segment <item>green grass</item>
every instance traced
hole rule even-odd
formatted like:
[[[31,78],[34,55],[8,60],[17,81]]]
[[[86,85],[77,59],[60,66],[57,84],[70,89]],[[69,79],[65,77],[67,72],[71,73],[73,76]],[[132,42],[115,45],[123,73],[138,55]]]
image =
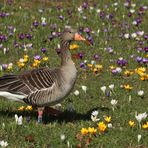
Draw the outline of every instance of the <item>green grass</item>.
[[[146,112],[148,113],[148,90],[147,80],[141,81],[139,76],[135,73],[129,77],[122,76],[125,69],[132,70],[139,67],[143,67],[147,68],[146,64],[139,65],[135,60],[136,56],[146,57],[146,53],[144,51],[138,52],[136,47],[140,46],[138,41],[134,39],[122,39],[118,37],[122,33],[127,33],[131,34],[135,32],[143,30],[145,35],[148,33],[147,21],[148,15],[147,10],[141,15],[143,23],[137,27],[131,24],[136,17],[139,17],[137,13],[140,6],[148,5],[147,0],[140,1],[136,0],[132,2],[136,4],[135,11],[132,17],[127,16],[129,9],[124,7],[124,0],[118,2],[117,11],[113,5],[114,1],[108,1],[106,0],[97,2],[97,6],[92,10],[84,9],[83,14],[79,14],[77,9],[83,2],[68,1],[64,2],[52,2],[44,1],[43,3],[36,1],[22,1],[16,0],[12,5],[8,5],[3,2],[0,2],[0,12],[9,12],[11,16],[0,18],[0,34],[9,34],[7,27],[11,25],[15,27],[16,31],[13,36],[8,38],[7,42],[2,42],[3,46],[0,50],[0,65],[5,63],[7,64],[12,62],[14,64],[11,72],[15,73],[19,73],[29,68],[30,63],[32,63],[34,55],[38,54],[44,56],[40,49],[44,47],[48,49],[46,54],[49,58],[49,60],[46,64],[50,67],[57,67],[61,61],[55,51],[59,42],[58,38],[53,39],[50,43],[48,40],[48,36],[51,32],[50,24],[57,24],[57,28],[63,30],[65,25],[71,25],[76,28],[83,27],[90,27],[95,33],[90,33],[94,40],[94,44],[92,47],[88,46],[83,43],[77,43],[80,47],[79,49],[71,51],[73,55],[81,51],[84,55],[83,59],[74,59],[74,61],[78,70],[78,77],[74,88],[71,94],[62,103],[63,115],[56,117],[49,115],[44,115],[44,124],[38,125],[36,124],[37,114],[36,110],[30,112],[24,111],[22,112],[17,110],[22,104],[15,102],[8,101],[1,97],[0,102],[0,139],[8,142],[10,148],[64,148],[68,147],[67,141],[69,141],[71,147],[76,147],[81,142],[75,137],[80,132],[81,128],[97,127],[91,120],[90,116],[93,110],[99,110],[99,117],[102,121],[104,115],[108,115],[112,117],[112,122],[113,128],[107,130],[103,135],[92,136],[92,140],[88,147],[95,148],[105,148],[148,147],[148,129],[140,129],[135,118],[135,112],[141,113]],[[15,40],[20,44],[26,43],[24,44],[33,43],[33,49],[28,49],[29,61],[25,69],[19,70],[16,63],[25,54],[23,48],[14,48],[13,43]],[[96,75],[95,76],[90,69],[84,70],[79,67],[80,63],[87,59],[90,64],[94,54],[98,54],[101,58],[95,62],[103,66],[103,70]],[[116,62],[119,57],[122,57],[128,61],[128,64],[123,69],[122,75],[113,75],[110,71],[109,66],[113,65],[117,67]],[[112,26],[112,22],[107,19],[100,19],[99,14],[97,14],[96,9],[104,10],[106,14],[113,13],[116,24]],[[108,87],[110,84],[114,84],[115,86],[113,95],[109,97],[105,96],[99,88],[104,85]],[[19,33],[30,33],[34,36],[31,40],[21,40],[17,37]],[[14,116],[15,114],[22,115],[24,119],[22,126],[16,125]],[[125,90],[119,86],[124,84],[129,84],[134,87],[131,91]],[[110,102],[113,99],[118,100],[117,108],[113,111]],[[29,29],[35,19],[39,22],[39,26],[31,30]],[[134,120],[136,124],[135,128],[130,128],[128,124],[128,120]],[[41,17],[45,17],[47,24],[44,28],[41,25]],[[136,92],[142,89],[145,93],[143,98],[139,97]],[[112,46],[115,53],[111,54],[104,49]],[[148,46],[147,42],[143,37],[139,39],[144,43],[142,47]],[[81,86],[86,85],[88,89],[86,94],[82,91]],[[138,134],[142,134],[142,140],[138,144],[137,139]],[[76,96],[72,93],[76,90],[80,90],[80,96]],[[67,14],[67,9],[72,10],[72,16],[69,18]],[[61,141],[60,135],[64,133],[66,137],[65,141]],[[128,22],[130,28],[125,27],[121,27],[121,24]],[[9,48],[9,52],[4,55],[3,50],[4,47]],[[67,110],[71,104],[74,110],[71,112]],[[64,20],[59,20],[57,16],[62,15],[64,16]],[[63,7],[61,11],[56,10],[57,5]],[[30,116],[31,119],[29,123],[26,122],[26,117]],[[0,71],[0,76],[6,73],[10,71]],[[88,6],[93,6],[94,2],[90,2]],[[104,28],[108,28],[109,32],[104,32]],[[87,17],[86,21],[82,17],[83,15]],[[43,9],[42,14],[37,10]],[[99,34],[97,34],[97,29],[101,30]],[[104,8],[108,4],[108,10]],[[131,96],[131,102],[129,102],[129,96]],[[132,54],[135,58],[130,58]],[[86,36],[85,32],[82,36]],[[148,118],[144,120],[148,122]]]

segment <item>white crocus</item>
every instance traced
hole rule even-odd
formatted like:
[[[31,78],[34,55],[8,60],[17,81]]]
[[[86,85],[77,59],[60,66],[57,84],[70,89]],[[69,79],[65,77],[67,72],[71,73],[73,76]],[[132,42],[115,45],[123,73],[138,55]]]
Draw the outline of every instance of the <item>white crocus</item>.
[[[61,141],[65,141],[66,137],[64,134],[61,134],[60,137]]]
[[[46,18],[45,17],[41,17],[41,19],[42,23],[46,21]]]
[[[132,38],[136,38],[137,36],[137,34],[136,33],[132,33],[131,36]]]
[[[0,71],[4,70],[2,69],[2,65],[0,65]]]
[[[114,84],[110,84],[109,87],[113,92],[114,86]]]
[[[119,100],[112,99],[111,101],[111,105],[115,107],[117,105],[118,101]]]
[[[122,68],[121,67],[117,67],[116,70],[119,74],[120,73],[122,72]]]
[[[99,13],[102,11],[100,9],[96,9],[96,12]]]
[[[22,125],[23,117],[21,115],[19,118],[17,114],[15,114],[15,120],[17,125]]]
[[[99,89],[101,89],[104,94],[105,94],[106,88],[106,86],[103,86]]]
[[[112,123],[108,123],[110,124],[107,124],[108,128],[113,128]]]
[[[93,59],[91,62],[92,66],[93,65],[96,63]]]
[[[91,115],[91,120],[94,122],[98,122],[100,119],[96,116],[98,116],[98,111],[93,111]]]
[[[74,95],[78,96],[79,95],[79,91],[77,89],[74,93]]]
[[[137,35],[142,36],[144,35],[144,31],[139,31],[138,30]]]
[[[4,55],[5,53],[6,55],[7,50],[5,47],[3,50]]]
[[[124,33],[124,38],[129,39],[129,37],[130,37],[128,33],[126,33],[125,35]]]
[[[96,111],[93,111],[91,115],[95,116],[99,116],[98,115],[99,112],[95,110]]]
[[[87,86],[83,86],[85,85],[81,86],[83,91],[86,93],[87,89]]]
[[[133,13],[136,11],[133,9],[131,9],[130,12]]]
[[[3,147],[7,147],[8,145],[8,143],[3,140],[1,141],[0,142],[0,146]]]
[[[139,143],[141,141],[142,135],[138,134],[137,136],[138,142]]]
[[[138,96],[143,97],[144,96],[144,92],[145,91],[141,90],[137,92]]]
[[[110,103],[111,103],[112,107],[113,112],[118,102],[118,100],[112,99]]]
[[[146,119],[147,115],[147,113],[146,112],[138,114],[137,113],[136,111],[135,116],[135,117],[139,124],[140,129],[141,127],[141,121],[145,119]]]

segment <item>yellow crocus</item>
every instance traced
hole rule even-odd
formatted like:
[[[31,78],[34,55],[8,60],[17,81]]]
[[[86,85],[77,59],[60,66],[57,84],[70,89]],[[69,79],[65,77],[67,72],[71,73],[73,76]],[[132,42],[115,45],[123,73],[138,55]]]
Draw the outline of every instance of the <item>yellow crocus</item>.
[[[98,129],[96,129],[93,127],[89,127],[88,129],[88,133],[93,134],[95,135],[97,130]]]
[[[32,111],[33,110],[32,106],[27,106],[25,109],[25,110]]]
[[[104,120],[109,123],[110,121],[111,123],[111,116],[106,116],[105,115]]]
[[[128,84],[126,84],[122,86],[127,90],[132,90],[134,88]]]
[[[130,127],[134,127],[135,126],[135,122],[131,120],[128,122],[128,123]]]
[[[142,125],[143,130],[144,129],[148,129],[148,122],[146,122],[146,123]]]
[[[82,128],[81,130],[81,134],[84,135],[88,134],[88,130],[86,128]]]
[[[21,106],[17,109],[20,111],[24,111],[25,107],[23,106]]]
[[[107,127],[105,123],[103,122],[99,122],[98,124],[98,128],[101,133],[104,132],[105,132],[105,131]]]
[[[124,73],[125,76],[131,76],[134,72],[127,70],[125,70]]]
[[[48,61],[48,57],[43,57],[43,61]]]
[[[70,46],[70,50],[78,49],[80,47],[76,44],[71,44]]]
[[[22,68],[26,65],[24,63],[19,61],[18,63],[17,61],[17,64],[19,68]]]

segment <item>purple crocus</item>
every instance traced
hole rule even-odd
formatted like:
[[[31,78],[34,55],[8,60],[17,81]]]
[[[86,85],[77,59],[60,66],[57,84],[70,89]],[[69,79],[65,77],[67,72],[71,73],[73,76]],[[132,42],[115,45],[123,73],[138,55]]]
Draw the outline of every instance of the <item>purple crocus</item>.
[[[7,69],[8,65],[6,64],[2,64],[2,69],[5,71]]]
[[[82,54],[84,53],[78,53],[79,58],[82,59],[84,55]]]
[[[101,19],[104,19],[105,17],[105,12],[103,11],[102,10],[99,14]]]
[[[0,50],[3,46],[3,44],[0,44]]]
[[[93,58],[96,60],[100,59],[99,58],[99,55],[98,54],[94,54]]]
[[[148,52],[148,46],[146,47],[144,47],[144,51],[147,52]]]
[[[39,25],[39,23],[36,19],[33,23],[34,28],[35,27],[38,27]]]
[[[144,35],[144,39],[147,40],[148,40],[148,35]]]
[[[42,53],[45,53],[47,51],[46,48],[41,48]]]
[[[136,57],[136,61],[139,63],[143,62],[142,61],[142,57]]]
[[[88,4],[89,3],[85,2],[82,4],[82,8],[87,9],[88,8]]]
[[[113,73],[111,74],[115,74],[114,75],[118,73],[119,72],[115,69],[114,68],[111,72]]]
[[[49,35],[48,38],[49,42],[50,41],[54,38],[53,35]]]
[[[124,59],[123,58],[119,58],[117,61],[117,65],[121,66],[121,67],[126,65],[127,63],[128,62]]]
[[[60,15],[59,18],[60,20],[64,20],[64,16],[62,15]]]
[[[143,58],[142,60],[143,64],[144,64],[148,63],[148,58]]]
[[[15,48],[20,46],[19,45],[17,42],[17,41],[16,42],[15,40],[13,44]]]
[[[23,40],[25,37],[26,36],[22,33],[20,33],[18,37],[19,37],[20,40]]]
[[[1,34],[0,37],[0,41],[3,42],[7,41],[7,36],[3,34]]]
[[[88,28],[84,28],[84,32],[88,33],[88,35],[91,31],[91,29],[87,27]]]
[[[37,55],[33,57],[35,58],[33,59],[37,60],[41,60],[41,56],[39,55]]]
[[[80,68],[86,69],[84,68],[86,68],[85,63],[81,62],[80,64]]]
[[[30,33],[26,33],[25,36],[27,39],[31,40],[32,39],[32,35]]]

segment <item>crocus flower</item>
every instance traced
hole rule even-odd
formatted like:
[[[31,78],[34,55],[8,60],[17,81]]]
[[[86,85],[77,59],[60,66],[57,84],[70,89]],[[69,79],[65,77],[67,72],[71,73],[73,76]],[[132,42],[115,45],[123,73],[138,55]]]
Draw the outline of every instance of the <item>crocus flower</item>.
[[[6,141],[2,140],[1,142],[0,140],[0,146],[3,148],[8,146],[8,143]]]
[[[2,69],[5,71],[7,69],[8,65],[6,64],[2,64]]]
[[[113,111],[114,111],[114,109],[116,106],[118,102],[118,100],[112,99],[110,103],[111,103]]]
[[[138,96],[143,97],[144,95],[144,91],[142,90],[140,90],[137,92]]]
[[[148,122],[147,122],[143,124],[142,127],[144,129],[148,129]]]
[[[141,122],[144,118],[145,120],[147,116],[147,113],[146,112],[138,114],[137,113],[136,111],[135,116],[135,117],[139,124],[140,129],[141,127]]]
[[[74,95],[78,96],[79,95],[79,91],[77,89],[74,93]]]
[[[105,132],[105,131],[107,127],[105,123],[103,122],[99,122],[98,125],[99,132],[101,133]]]
[[[65,134],[61,134],[60,137],[61,141],[65,141],[66,137]]]
[[[37,55],[33,57],[35,58],[33,59],[37,60],[41,60],[41,56],[39,55]]]
[[[113,92],[114,86],[114,84],[110,84],[109,87]]]
[[[91,120],[94,122],[96,122],[100,120],[100,118],[98,118],[98,111],[93,111],[91,115]]]
[[[35,27],[38,27],[39,25],[39,23],[36,19],[33,23],[34,28]]]
[[[138,134],[137,136],[138,142],[139,143],[141,141],[142,135]]]
[[[111,122],[111,116],[105,116],[104,119],[107,123]]]
[[[128,122],[128,123],[130,127],[134,127],[135,126],[135,122],[131,120]]]
[[[103,86],[99,89],[101,89],[104,94],[105,94],[106,88],[106,86]]]
[[[82,128],[81,130],[81,134],[84,135],[88,134],[88,130],[86,128]]]
[[[91,133],[89,134],[95,135],[97,130],[98,129],[96,129],[93,127],[89,127],[88,129],[88,133]]]
[[[127,63],[127,61],[121,57],[121,59],[120,57],[117,61],[117,64],[120,66],[125,66]]]
[[[44,53],[47,51],[46,48],[41,48],[41,51]]]
[[[21,115],[19,118],[17,114],[15,114],[15,120],[17,125],[22,125],[23,117]]]
[[[87,87],[88,86],[83,86],[85,85],[81,86],[83,91],[86,93]]]

